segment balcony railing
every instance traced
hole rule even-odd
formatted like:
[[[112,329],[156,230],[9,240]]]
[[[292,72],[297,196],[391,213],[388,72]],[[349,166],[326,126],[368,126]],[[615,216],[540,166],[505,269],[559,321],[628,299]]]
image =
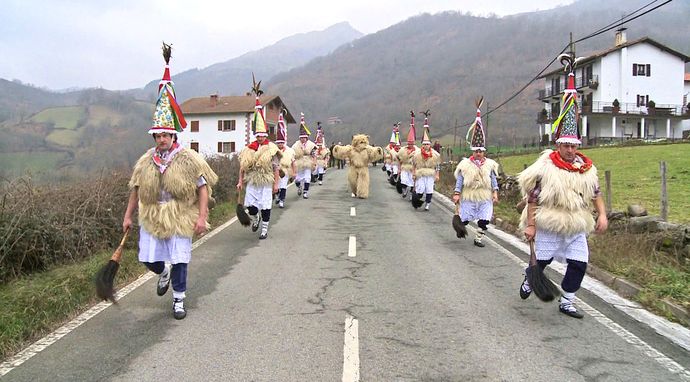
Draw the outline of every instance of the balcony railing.
[[[646,106],[641,106],[634,103],[620,103],[618,108],[614,107],[612,102],[601,102],[593,102],[591,106],[587,105],[581,108],[581,112],[585,114],[595,113],[612,114],[621,114],[647,116],[666,116],[685,117],[690,118],[690,113],[688,113],[687,108],[682,105],[666,104],[656,104],[654,108],[650,108]]]
[[[592,89],[596,89],[599,83],[598,79],[598,75],[594,75],[590,77],[576,76],[575,79],[575,85],[576,89],[581,89],[585,87],[588,87]],[[550,97],[556,96],[563,93],[565,86],[561,86],[553,87],[549,85],[544,88],[546,89],[539,90],[538,95],[538,99],[542,99]]]

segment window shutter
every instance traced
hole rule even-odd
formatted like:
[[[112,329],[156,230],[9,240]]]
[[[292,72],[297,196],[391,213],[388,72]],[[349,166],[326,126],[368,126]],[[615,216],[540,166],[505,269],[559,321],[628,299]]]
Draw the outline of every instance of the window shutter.
[[[633,76],[637,76],[637,64],[633,64],[632,74]]]
[[[222,142],[218,142],[217,144],[218,152],[221,153],[222,153]]]
[[[651,64],[646,64],[646,76],[649,77],[651,76]]]
[[[223,124],[222,120],[218,120],[218,126],[217,130],[220,131],[222,131],[222,122]],[[219,151],[220,153],[220,150]]]

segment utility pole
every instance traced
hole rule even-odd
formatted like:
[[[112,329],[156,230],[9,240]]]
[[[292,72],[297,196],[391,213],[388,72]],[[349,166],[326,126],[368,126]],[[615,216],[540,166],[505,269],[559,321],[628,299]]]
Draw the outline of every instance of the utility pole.
[[[490,111],[489,107],[489,103],[490,102],[486,101],[486,124],[484,125],[485,135],[485,144],[488,151],[488,143],[489,141],[488,136],[489,116],[489,111]]]
[[[457,118],[455,119],[454,130],[454,140],[451,157],[451,160],[453,160],[453,156],[456,149],[457,134],[458,122]]]

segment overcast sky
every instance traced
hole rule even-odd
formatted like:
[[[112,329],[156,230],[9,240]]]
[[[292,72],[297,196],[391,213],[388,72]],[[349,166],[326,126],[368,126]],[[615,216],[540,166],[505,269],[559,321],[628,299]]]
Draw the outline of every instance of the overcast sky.
[[[60,89],[75,87],[101,87],[114,90],[142,87],[150,80],[160,78],[164,64],[160,51],[161,40],[173,44],[172,74],[194,68],[202,68],[272,44],[285,37],[298,33],[324,29],[334,24],[345,21],[364,34],[374,33],[420,13],[436,13],[448,10],[467,12],[477,15],[495,14],[499,16],[550,8],[569,3],[573,0],[355,0],[340,1],[292,0],[243,1],[239,0],[125,0],[109,1],[87,0],[3,0],[0,6],[0,77],[9,80],[15,79],[41,87]]]

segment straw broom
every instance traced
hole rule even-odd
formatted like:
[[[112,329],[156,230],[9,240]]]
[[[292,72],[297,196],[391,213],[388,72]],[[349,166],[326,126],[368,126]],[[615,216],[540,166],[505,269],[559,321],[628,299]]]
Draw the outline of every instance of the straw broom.
[[[95,280],[97,296],[103,300],[109,300],[115,303],[117,303],[115,299],[114,280],[119,268],[124,246],[130,230],[128,227],[123,236],[119,245],[114,252],[107,264],[104,266],[97,272]]]
[[[455,230],[457,238],[466,238],[467,234],[467,230],[464,224],[463,225],[459,214],[459,202],[455,204],[455,211],[454,215],[452,219],[452,225],[454,230]]]
[[[559,289],[544,273],[542,269],[538,264],[536,258],[535,245],[533,240],[529,241],[530,247],[530,255],[529,266],[526,272],[528,282],[533,292],[541,301],[548,302],[554,300],[560,293]]]

